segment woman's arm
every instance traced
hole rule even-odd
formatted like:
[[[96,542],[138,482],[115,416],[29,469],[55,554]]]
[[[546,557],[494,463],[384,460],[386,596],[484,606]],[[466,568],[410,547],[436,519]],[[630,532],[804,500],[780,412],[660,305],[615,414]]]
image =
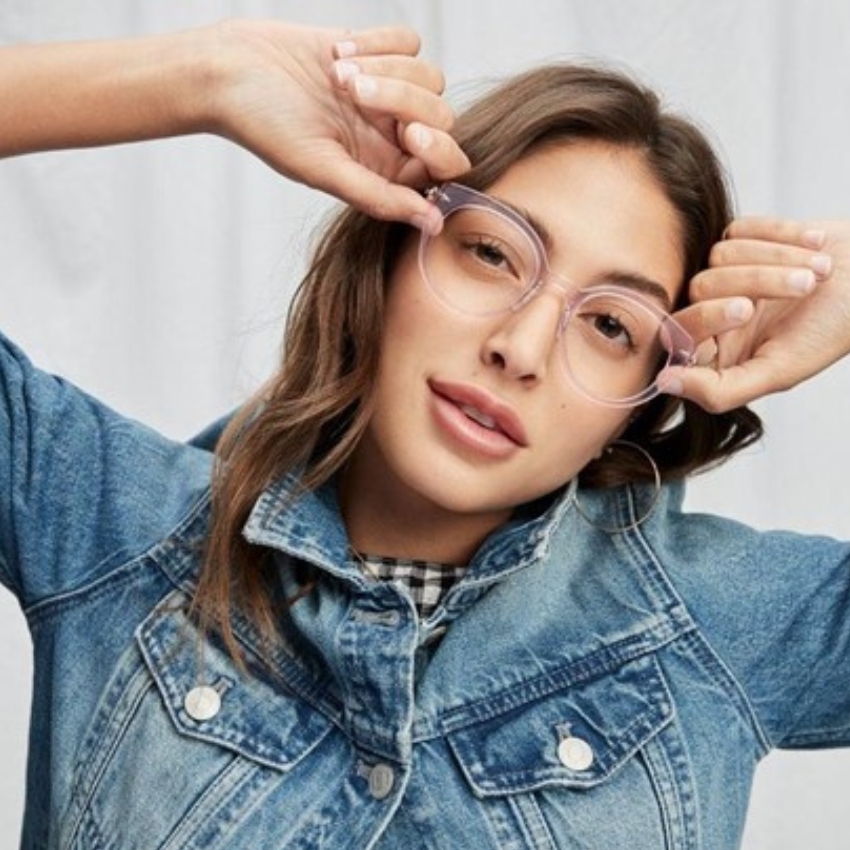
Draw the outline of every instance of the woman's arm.
[[[13,47],[0,49],[0,157],[58,148],[102,145],[203,132],[214,133],[235,141],[287,176],[329,192],[377,217],[405,219],[418,226],[437,226],[433,208],[414,189],[428,181],[453,177],[467,168],[469,162],[448,134],[454,116],[442,97],[443,77],[437,69],[417,57],[420,42],[413,31],[395,27],[357,32],[296,27],[276,22],[230,21],[202,29],[138,39]]]
[[[134,40],[17,46],[0,49],[0,155],[5,156],[52,149],[101,145],[178,135],[198,131],[205,120],[205,84],[201,57],[195,54],[186,36],[166,36]]]

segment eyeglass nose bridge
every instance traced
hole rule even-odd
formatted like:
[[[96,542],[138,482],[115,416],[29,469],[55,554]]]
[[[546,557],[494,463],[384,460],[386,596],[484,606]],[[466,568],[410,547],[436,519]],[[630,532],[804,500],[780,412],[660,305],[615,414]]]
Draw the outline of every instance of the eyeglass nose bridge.
[[[540,271],[535,275],[535,279],[519,299],[510,308],[510,312],[518,312],[540,295],[547,289],[553,289],[560,293],[562,304],[555,338],[560,338],[576,307],[587,295],[568,278],[551,270],[543,258],[541,262]]]

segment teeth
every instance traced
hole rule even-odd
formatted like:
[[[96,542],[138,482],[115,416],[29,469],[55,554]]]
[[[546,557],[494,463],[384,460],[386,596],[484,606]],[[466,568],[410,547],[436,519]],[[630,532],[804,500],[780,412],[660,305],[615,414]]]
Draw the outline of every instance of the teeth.
[[[460,407],[464,414],[471,419],[487,429],[496,430],[497,426],[495,419],[485,414],[473,407],[466,405],[461,405]]]

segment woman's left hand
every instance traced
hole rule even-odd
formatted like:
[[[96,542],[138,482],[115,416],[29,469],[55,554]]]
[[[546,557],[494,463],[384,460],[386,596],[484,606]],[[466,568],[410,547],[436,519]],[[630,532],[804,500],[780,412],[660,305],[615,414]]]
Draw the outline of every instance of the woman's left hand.
[[[724,239],[713,247],[708,268],[694,277],[690,284],[691,305],[676,316],[698,341],[698,362],[705,366],[670,368],[661,378],[666,391],[692,400],[714,413],[744,405],[770,393],[786,390],[818,373],[850,352],[850,221],[823,221],[804,223],[768,218],[741,218],[731,224]]]

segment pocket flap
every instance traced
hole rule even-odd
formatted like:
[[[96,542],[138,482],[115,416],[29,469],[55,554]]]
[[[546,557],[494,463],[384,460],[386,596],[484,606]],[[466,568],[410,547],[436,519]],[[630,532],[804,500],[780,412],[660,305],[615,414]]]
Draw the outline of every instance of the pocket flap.
[[[672,700],[655,656],[650,654],[630,662],[600,677],[581,682],[542,698],[536,698],[490,719],[459,729],[449,735],[449,741],[466,777],[476,794],[480,797],[533,791],[546,786],[589,788],[602,782],[616,771],[671,720],[673,712]]]
[[[209,640],[201,641],[198,631],[183,609],[175,606],[156,609],[140,627],[137,637],[141,650],[174,725],[181,734],[211,742],[240,753],[251,759],[282,770],[291,769],[313,749],[332,727],[331,722],[305,701],[287,690],[283,682],[273,679],[271,673],[239,670],[230,656]],[[209,700],[193,704],[190,695],[197,696],[199,685],[211,687],[218,696],[210,706]]]

